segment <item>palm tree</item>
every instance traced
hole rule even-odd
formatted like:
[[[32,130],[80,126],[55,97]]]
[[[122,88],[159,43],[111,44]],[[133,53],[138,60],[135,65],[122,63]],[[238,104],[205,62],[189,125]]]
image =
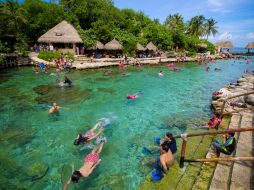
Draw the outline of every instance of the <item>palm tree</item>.
[[[218,33],[217,29],[218,27],[216,26],[217,22],[213,19],[212,18],[208,19],[206,23],[204,25],[205,29],[205,33],[207,37],[208,40],[208,35],[209,37],[212,33],[213,36]]]
[[[166,19],[165,23],[164,23],[168,28],[170,30],[176,30],[178,29],[183,30],[184,28],[184,24],[182,14],[181,16],[178,12],[177,14],[169,15]]]
[[[200,37],[204,36],[205,32],[204,24],[206,20],[204,16],[202,15],[198,15],[200,16],[196,16],[191,19],[188,23],[188,31],[187,29],[188,34],[189,34],[196,37]]]
[[[11,0],[9,0],[7,1],[0,4],[2,4],[0,8],[0,16],[6,20],[5,27],[7,31],[8,29],[14,33],[15,35],[20,30],[22,25],[27,23],[27,21],[25,17],[26,13],[26,10],[18,3]]]

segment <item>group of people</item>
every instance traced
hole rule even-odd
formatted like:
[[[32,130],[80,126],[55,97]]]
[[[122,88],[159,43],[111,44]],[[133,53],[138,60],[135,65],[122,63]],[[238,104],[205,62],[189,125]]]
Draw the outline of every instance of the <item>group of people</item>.
[[[73,182],[74,183],[78,183],[80,179],[80,178],[84,178],[89,177],[98,164],[101,162],[100,155],[101,152],[106,141],[106,139],[105,138],[101,138],[99,142],[97,142],[98,145],[93,148],[91,152],[87,155],[86,155],[84,159],[83,164],[80,168],[80,169],[74,171],[71,176],[66,182],[64,186],[63,190],[67,190],[68,186]],[[109,125],[109,120],[105,118],[104,118],[100,120],[99,120],[97,124],[91,129],[86,132],[85,134],[79,134],[75,140],[74,141],[74,145],[79,146],[77,145],[86,144],[98,138],[101,135],[103,131],[105,126]]]

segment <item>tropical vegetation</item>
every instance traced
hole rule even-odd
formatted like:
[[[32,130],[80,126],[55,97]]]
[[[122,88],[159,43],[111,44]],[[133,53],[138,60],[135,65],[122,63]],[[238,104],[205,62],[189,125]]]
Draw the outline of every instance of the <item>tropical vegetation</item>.
[[[160,23],[158,19],[152,20],[141,11],[137,12],[131,9],[119,9],[115,7],[112,0],[60,0],[59,2],[51,1],[49,3],[41,0],[26,0],[22,3],[12,0],[8,0],[0,3],[0,44],[3,45],[2,51],[17,51],[25,55],[29,47],[36,43],[37,39],[48,30],[63,20],[66,20],[75,26],[84,42],[84,46],[89,46],[95,43],[96,40],[106,43],[115,38],[124,45],[124,52],[130,54],[134,53],[137,42],[144,45],[151,41],[159,48],[165,50],[186,50],[193,53],[198,52],[200,43],[206,43],[208,48],[213,46],[207,41],[208,35],[213,35],[217,33],[217,23],[213,18],[207,19],[201,15],[195,16],[189,22],[184,22],[183,16],[179,14],[172,14],[167,17],[164,23]]]

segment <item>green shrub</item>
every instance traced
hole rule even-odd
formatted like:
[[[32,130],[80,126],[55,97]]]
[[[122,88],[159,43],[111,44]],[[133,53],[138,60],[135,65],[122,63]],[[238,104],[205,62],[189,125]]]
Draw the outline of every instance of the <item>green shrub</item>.
[[[38,58],[48,61],[52,61],[52,60],[60,58],[61,54],[59,51],[41,51],[38,56]]]
[[[66,53],[65,54],[65,58],[68,60],[74,60],[74,55],[72,53],[68,52]]]
[[[5,57],[1,55],[0,56],[0,64],[4,63],[5,61]]]
[[[22,34],[18,34],[16,37],[16,42],[14,46],[15,50],[20,54],[23,56],[28,56],[28,53],[29,47],[27,43],[28,40],[26,36]]]

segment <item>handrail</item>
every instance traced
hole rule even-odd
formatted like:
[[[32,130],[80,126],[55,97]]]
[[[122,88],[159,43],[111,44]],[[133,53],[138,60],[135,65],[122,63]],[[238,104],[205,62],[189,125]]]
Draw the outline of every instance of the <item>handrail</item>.
[[[224,134],[232,132],[232,133],[237,132],[243,132],[250,131],[254,131],[254,127],[248,127],[246,128],[232,129],[220,131],[208,132],[203,132],[187,134],[183,134],[174,136],[174,138],[181,138],[183,139],[182,146],[180,161],[179,165],[181,169],[182,168],[184,167],[185,157],[187,141],[188,136],[189,137],[200,136],[209,135]]]
[[[251,95],[249,94],[254,94],[254,91],[250,91],[252,92],[249,92],[237,95],[229,97],[223,100],[222,109],[221,107],[220,119],[223,115],[223,114],[226,102],[231,99],[242,96]]]

